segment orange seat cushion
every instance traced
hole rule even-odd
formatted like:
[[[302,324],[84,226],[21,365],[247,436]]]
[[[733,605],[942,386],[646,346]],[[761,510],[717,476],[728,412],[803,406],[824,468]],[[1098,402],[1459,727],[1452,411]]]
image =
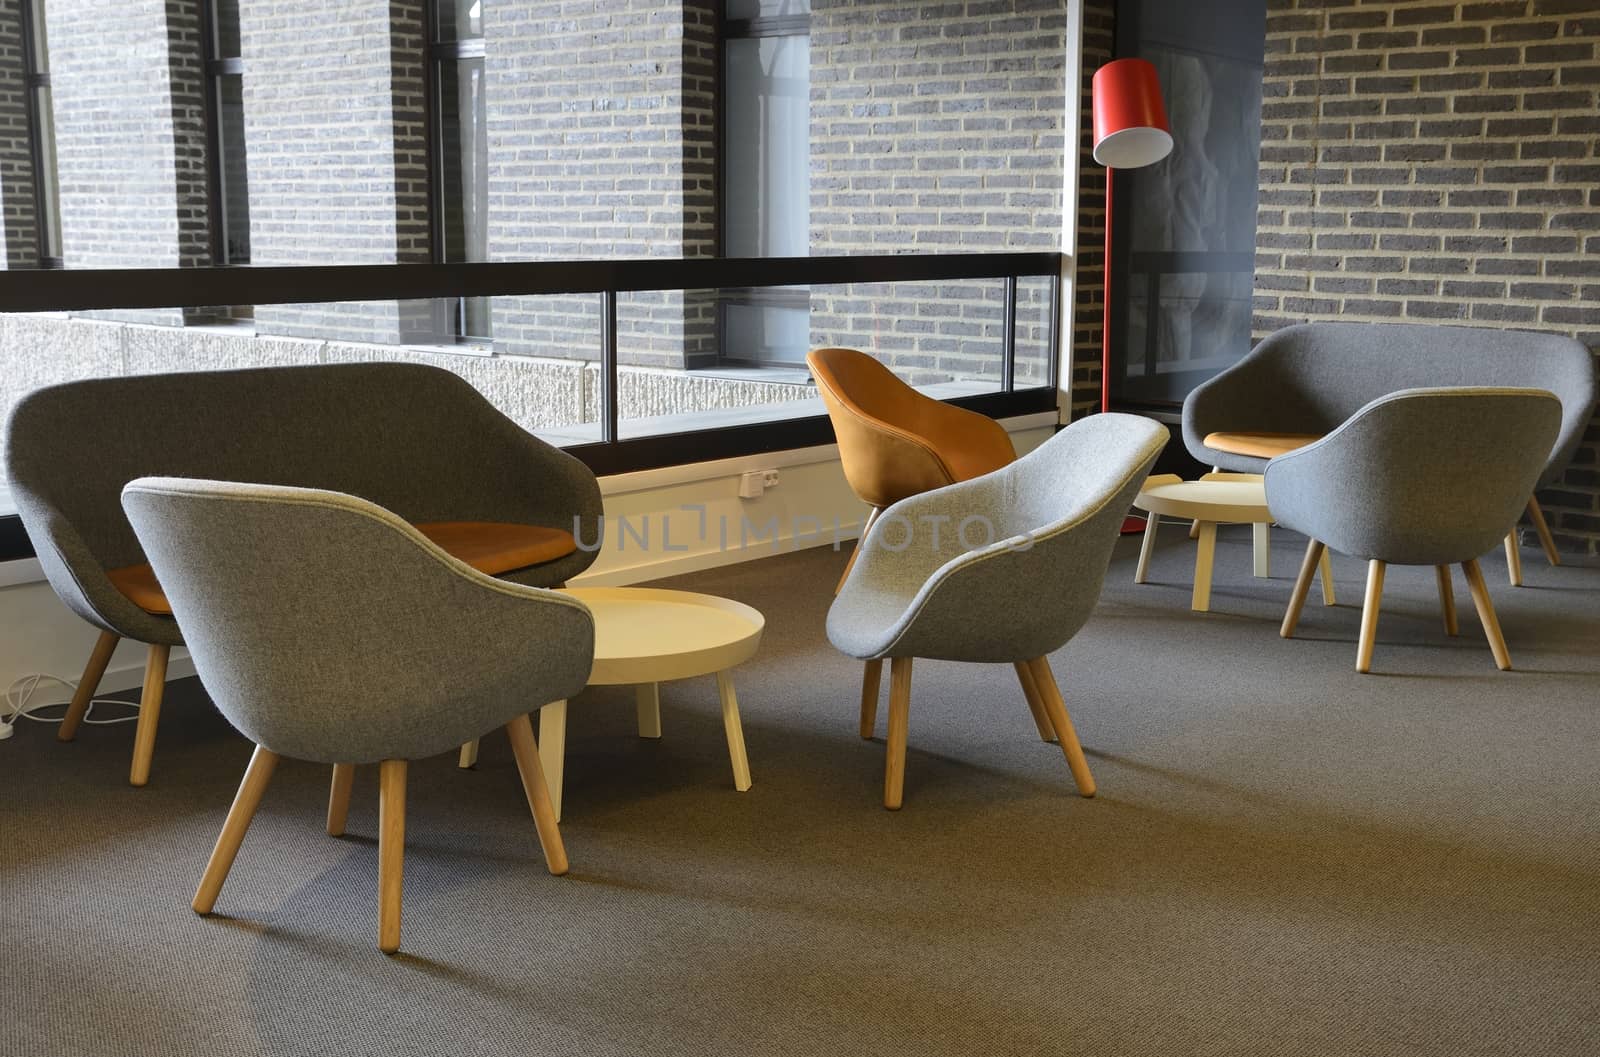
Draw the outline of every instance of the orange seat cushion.
[[[563,530],[522,524],[459,521],[418,524],[414,527],[443,550],[478,571],[492,576],[552,561],[573,553],[578,548],[573,535]],[[157,615],[172,615],[172,610],[149,563],[109,570],[107,574],[114,587],[145,611]]]
[[[1203,442],[1206,447],[1227,453],[1269,459],[1303,447],[1321,439],[1322,435],[1316,434],[1259,432],[1215,432],[1206,436]]]

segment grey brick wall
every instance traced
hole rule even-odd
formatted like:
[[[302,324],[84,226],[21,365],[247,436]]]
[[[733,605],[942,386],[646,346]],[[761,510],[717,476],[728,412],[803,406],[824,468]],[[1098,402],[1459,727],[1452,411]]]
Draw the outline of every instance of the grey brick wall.
[[[1059,250],[1063,139],[1065,0],[975,0],[947,2],[817,0],[811,21],[811,250],[815,254]],[[915,382],[975,376],[998,380],[1001,321],[998,283],[861,287],[812,293],[812,342],[869,348]]]
[[[1571,334],[1595,349],[1600,343],[1600,5],[1562,0],[1506,0],[1472,3],[1359,3],[1352,0],[1269,0],[1257,245],[1255,330],[1258,337],[1288,323],[1322,319],[1388,320],[1538,329]],[[1540,495],[1561,546],[1593,552],[1600,541],[1600,426],[1595,427],[1562,485]]]
[[[0,268],[37,267],[39,252],[37,236],[29,124],[27,118],[20,0],[0,0]]]
[[[298,1],[241,4],[241,38],[253,265],[380,264],[428,260],[422,96],[422,25],[420,0],[347,0],[332,18],[326,5]],[[411,338],[430,316],[426,304],[376,303],[258,307],[255,320],[261,333],[393,343]]]
[[[54,107],[64,262],[68,268],[173,267],[194,263],[206,244],[205,211],[194,207],[196,186],[203,201],[203,128],[186,72],[198,73],[198,16],[190,0],[76,0],[49,5],[48,45]],[[166,323],[183,322],[178,310],[95,314]]]
[[[1071,329],[1062,342],[1070,339],[1072,352],[1071,415],[1074,419],[1099,409],[1105,294],[1105,171],[1092,158],[1092,79],[1095,72],[1113,57],[1114,8],[1111,2],[1098,1],[1085,3],[1082,16],[1082,78],[1079,122],[1077,240]]]
[[[708,79],[714,70],[704,5],[651,0],[529,0],[485,6],[485,34],[489,145],[489,247],[491,260],[674,257],[707,254],[713,245]],[[497,298],[492,323],[496,347],[507,352],[595,359],[599,352],[596,298]],[[622,362],[681,367],[687,350],[706,340],[708,315],[702,299],[666,293],[630,296],[618,302],[618,341]]]

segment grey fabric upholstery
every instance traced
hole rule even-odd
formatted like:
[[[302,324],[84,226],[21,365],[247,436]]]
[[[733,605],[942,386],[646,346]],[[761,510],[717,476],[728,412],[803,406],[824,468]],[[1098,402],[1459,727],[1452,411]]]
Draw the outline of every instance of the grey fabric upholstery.
[[[410,522],[458,520],[511,522],[574,530],[575,518],[583,541],[595,540],[601,503],[597,480],[581,462],[523,431],[461,378],[440,368],[403,363],[361,363],[122,377],[75,382],[36,390],[17,404],[8,422],[7,471],[19,510],[50,584],[66,604],[91,624],[143,642],[181,645],[174,621],[141,611],[110,584],[104,571],[146,560],[118,501],[123,485],[140,476],[161,475],[272,483],[327,489],[367,498]],[[565,558],[508,575],[508,579],[544,587],[562,583],[589,566],[596,554],[581,549]]]
[[[223,715],[252,741],[282,755],[328,764],[423,758],[455,747],[513,719],[583,689],[592,665],[594,629],[588,608],[566,595],[489,578],[446,554],[395,515],[362,499],[320,490],[170,478],[141,478],[126,486],[121,502],[171,602],[201,681]]]
[[[1461,387],[1405,390],[1374,400],[1318,442],[1269,461],[1264,481],[1268,506],[1278,522],[1345,554],[1397,564],[1441,565],[1469,561],[1496,547],[1518,519],[1559,431],[1563,404],[1552,394],[1541,390]]]
[[[1541,469],[1537,487],[1550,486],[1564,472],[1591,421],[1596,401],[1595,357],[1582,343],[1561,335],[1512,330],[1412,324],[1330,323],[1294,325],[1270,334],[1243,359],[1192,391],[1185,401],[1181,420],[1186,448],[1200,462],[1236,472],[1261,473],[1267,460],[1213,450],[1202,442],[1213,431],[1326,434],[1374,399],[1404,389],[1445,386],[1531,387],[1553,392],[1561,400],[1561,426]]]
[[[978,662],[1013,662],[1041,657],[1066,643],[1086,621],[1097,600],[1121,522],[1169,435],[1161,424],[1136,416],[1102,413],[1074,423],[1016,462],[984,476],[907,498],[884,510],[862,542],[858,557],[829,612],[826,629],[831,642],[844,653],[863,659],[903,656]]]

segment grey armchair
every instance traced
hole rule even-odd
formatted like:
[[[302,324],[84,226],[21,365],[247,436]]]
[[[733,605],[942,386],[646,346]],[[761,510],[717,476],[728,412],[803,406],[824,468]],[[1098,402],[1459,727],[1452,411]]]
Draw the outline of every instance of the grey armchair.
[[[898,810],[902,802],[913,657],[1014,665],[1041,738],[1059,741],[1081,795],[1093,796],[1095,785],[1046,658],[1080,630],[1096,604],[1125,513],[1168,437],[1164,426],[1134,415],[1101,414],[1076,422],[1027,455],[987,475],[906,498],[884,510],[861,543],[860,556],[830,609],[826,631],[836,649],[874,665],[892,661],[884,806]],[[861,733],[870,738],[875,722],[876,696],[862,696]]]
[[[34,391],[17,404],[8,423],[7,470],[19,510],[49,582],[68,608],[102,631],[59,731],[60,740],[71,740],[117,644],[124,637],[150,645],[130,773],[131,784],[144,785],[149,775],[169,650],[184,640],[118,501],[122,486],[136,477],[158,474],[314,487],[361,496],[420,526],[464,558],[484,541],[465,529],[516,529],[532,545],[507,548],[476,567],[517,583],[556,586],[588,567],[596,553],[577,547],[573,535],[593,541],[601,509],[598,483],[583,463],[523,431],[462,379],[440,368],[404,363],[359,363],[123,377],[75,382]]]
[[[1596,402],[1595,356],[1581,343],[1564,335],[1514,330],[1431,325],[1329,322],[1289,326],[1268,336],[1241,360],[1191,392],[1182,409],[1184,444],[1197,461],[1228,471],[1262,474],[1268,459],[1317,440],[1376,398],[1409,388],[1445,386],[1535,387],[1555,394],[1561,402],[1560,427],[1523,504],[1551,565],[1559,565],[1559,554],[1533,490],[1555,485],[1569,464],[1593,418]],[[1506,538],[1512,584],[1521,583],[1520,559],[1514,536]]]
[[[197,913],[210,913],[280,755],[335,765],[328,815],[328,832],[342,834],[354,765],[380,761],[379,948],[392,953],[399,945],[407,760],[438,754],[498,726],[507,729],[550,872],[564,874],[567,863],[527,713],[582,689],[592,665],[594,632],[590,611],[569,596],[489,578],[451,557],[394,514],[355,497],[320,490],[167,478],[141,478],[122,491],[127,514],[166,591],[202,682],[223,715],[257,746],[193,902]]]
[[[1410,389],[1373,400],[1322,440],[1272,460],[1265,469],[1266,502],[1279,524],[1307,535],[1311,540],[1280,633],[1292,637],[1324,546],[1368,560],[1369,569],[1357,656],[1357,672],[1370,671],[1386,565],[1435,565],[1447,634],[1457,633],[1449,565],[1461,564],[1498,668],[1508,671],[1511,661],[1476,558],[1496,546],[1520,513],[1559,433],[1563,405],[1553,394],[1541,390],[1482,387]]]

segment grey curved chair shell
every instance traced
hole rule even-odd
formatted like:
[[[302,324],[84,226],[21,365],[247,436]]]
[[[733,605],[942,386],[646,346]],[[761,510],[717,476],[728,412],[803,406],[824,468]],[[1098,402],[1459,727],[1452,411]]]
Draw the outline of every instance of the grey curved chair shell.
[[[828,635],[837,649],[859,658],[906,656],[980,662],[1012,662],[1049,653],[1067,642],[1087,619],[1098,598],[1120,523],[1168,436],[1164,427],[1145,418],[1103,413],[1076,422],[1012,464],[978,478],[910,497],[886,509],[866,536],[860,557],[829,612]],[[968,550],[961,537],[962,522],[968,522],[967,543],[993,535],[990,544]],[[944,529],[935,538],[929,526],[937,523]]]
[[[1154,421],[1129,415],[1103,414],[1076,422],[1027,455],[986,475],[912,496],[890,506],[872,525],[828,614],[827,633],[835,648],[868,662],[861,701],[861,735],[873,736],[883,659],[892,662],[884,802],[892,810],[902,806],[912,658],[1012,663],[1042,740],[1059,742],[1080,794],[1092,797],[1096,788],[1046,656],[1075,636],[1094,610],[1125,513],[1167,440],[1167,429]]]
[[[1454,636],[1457,626],[1449,566],[1461,564],[1498,668],[1509,669],[1510,659],[1477,558],[1495,547],[1515,523],[1541,471],[1560,428],[1562,404],[1554,394],[1537,389],[1462,387],[1404,390],[1372,401],[1322,440],[1276,458],[1267,465],[1264,481],[1268,506],[1279,524],[1307,535],[1311,540],[1279,634],[1292,637],[1323,546],[1368,560],[1368,578],[1356,664],[1357,672],[1369,672],[1387,564],[1435,565],[1446,633]]]
[[[1474,559],[1495,548],[1520,514],[1558,430],[1562,404],[1552,393],[1534,389],[1466,387],[1403,390],[1372,401],[1322,440],[1270,461],[1264,477],[1268,506],[1279,524],[1321,541],[1340,553],[1397,564],[1452,564]]]
[[[160,475],[282,484],[342,492],[368,499],[410,522],[461,520],[512,522],[564,529],[594,540],[601,508],[598,483],[584,464],[521,429],[461,378],[438,367],[403,363],[360,363],[148,375],[78,381],[36,390],[16,405],[7,426],[7,471],[22,519],[53,589],[74,612],[93,625],[142,642],[180,645],[174,622],[139,609],[108,581],[105,570],[141,563],[144,555],[119,505],[120,489],[138,476]],[[507,576],[513,581],[548,586],[564,582],[591,565],[596,553],[582,548],[565,558]]]
[[[506,522],[566,530],[582,541],[596,541],[602,503],[596,478],[581,462],[523,431],[461,378],[443,369],[419,364],[376,362],[179,373],[86,380],[35,390],[16,405],[7,424],[6,469],[18,508],[48,580],[67,607],[103,631],[57,736],[70,741],[120,637],[151,644],[129,782],[142,786],[148,777],[169,647],[184,643],[178,622],[141,609],[111,583],[107,571],[145,562],[145,555],[120,506],[120,491],[131,479],[156,474],[319,488],[363,497],[414,523],[441,521]],[[588,567],[596,553],[581,547],[565,557],[505,574],[500,578],[536,586],[557,586]]]
[[[1268,460],[1208,448],[1203,439],[1215,431],[1326,434],[1372,401],[1387,394],[1419,387],[1531,387],[1554,392],[1561,404],[1560,427],[1542,463],[1537,487],[1553,485],[1570,463],[1593,416],[1596,402],[1595,356],[1582,343],[1563,335],[1515,330],[1414,324],[1328,322],[1293,325],[1268,335],[1244,358],[1192,391],[1184,403],[1182,418],[1184,444],[1196,460],[1225,470],[1261,474]]]
[[[549,869],[564,874],[568,864],[527,713],[574,694],[585,685],[593,660],[594,625],[589,610],[570,596],[487,577],[443,552],[402,519],[365,500],[320,490],[168,478],[141,478],[126,486],[122,501],[184,631],[199,676],[218,708],[257,746],[192,902],[197,913],[210,914],[281,754],[334,765],[327,833],[343,835],[355,764],[379,760],[379,948],[392,954],[399,946],[407,761],[445,751],[501,725],[506,728]]]
[[[446,554],[399,517],[365,500],[320,490],[168,478],[141,478],[125,488],[122,504],[171,601],[201,682],[223,715],[253,742],[294,758],[326,763],[361,763],[389,759],[415,759],[439,753],[584,687],[593,659],[593,622],[586,607],[563,594],[488,578]]]

